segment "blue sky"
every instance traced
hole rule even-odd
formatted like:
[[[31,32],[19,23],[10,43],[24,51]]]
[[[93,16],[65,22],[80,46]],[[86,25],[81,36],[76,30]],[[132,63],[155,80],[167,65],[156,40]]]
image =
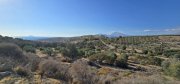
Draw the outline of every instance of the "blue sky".
[[[82,35],[108,33],[115,32],[119,32],[124,33],[130,35],[135,35],[158,34],[167,34],[171,33],[176,34],[176,33],[180,34],[180,0],[0,0],[0,34],[8,36],[26,36],[30,35],[39,36],[67,36],[65,37],[74,36],[78,36]]]

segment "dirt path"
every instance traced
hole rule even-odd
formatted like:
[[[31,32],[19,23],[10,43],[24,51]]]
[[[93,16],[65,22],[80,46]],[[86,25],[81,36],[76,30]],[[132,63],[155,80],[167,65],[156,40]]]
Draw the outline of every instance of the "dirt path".
[[[101,39],[99,40],[105,45],[111,49],[115,49],[115,47],[111,45],[107,44]]]
[[[47,55],[42,53],[42,51],[38,50],[36,50],[36,55],[40,57],[46,57]]]

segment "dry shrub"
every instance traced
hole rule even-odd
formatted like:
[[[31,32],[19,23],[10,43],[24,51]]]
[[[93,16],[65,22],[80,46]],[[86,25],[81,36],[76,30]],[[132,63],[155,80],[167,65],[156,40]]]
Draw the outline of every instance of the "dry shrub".
[[[23,77],[25,77],[30,75],[30,71],[28,69],[21,66],[16,66],[18,67],[14,68],[14,72],[19,75]]]
[[[83,59],[80,59],[76,61],[72,64],[71,70],[70,68],[71,72],[71,73],[74,79],[73,78],[73,83],[76,84],[96,84],[98,81],[98,77],[96,75],[96,70],[91,67],[88,65],[88,61],[87,61]]]
[[[19,65],[25,65],[27,62],[27,58],[24,54],[22,50],[17,45],[9,43],[0,43],[0,71],[12,71],[14,67],[18,66]]]
[[[10,59],[5,59],[2,57],[0,57],[0,72],[8,71],[12,71],[12,68],[16,66],[18,64]]]
[[[51,59],[43,61],[39,64],[39,68],[41,75],[51,78],[53,78],[68,82],[69,81],[71,81],[71,77],[69,73],[68,72],[69,66],[65,65],[64,65],[54,60],[49,60]]]
[[[0,43],[0,71],[14,71],[12,70],[18,66],[22,66],[23,68],[23,69],[21,68],[18,69],[21,70],[19,69],[24,70],[22,69],[27,70],[28,70],[28,73],[32,72],[30,71],[35,71],[37,68],[40,61],[40,58],[34,54],[30,53],[24,53],[19,46],[15,45],[16,44],[6,43]]]
[[[27,56],[28,60],[28,62],[25,67],[29,70],[32,70],[30,71],[35,72],[38,68],[39,63],[41,62],[41,58],[40,58],[34,54],[32,53],[26,53],[25,55]]]
[[[96,83],[99,84],[113,84],[113,77],[109,75],[104,75],[100,77],[98,82]]]
[[[26,61],[26,57],[23,53],[23,52],[20,48],[20,47],[14,44],[10,43],[0,43],[0,57],[4,57],[5,59],[8,58],[13,60],[14,61],[21,62],[21,63]]]
[[[141,76],[135,75],[134,77],[121,79],[113,82],[112,84],[179,84],[179,82],[177,81],[171,81],[165,80],[162,76],[158,75],[146,76]]]

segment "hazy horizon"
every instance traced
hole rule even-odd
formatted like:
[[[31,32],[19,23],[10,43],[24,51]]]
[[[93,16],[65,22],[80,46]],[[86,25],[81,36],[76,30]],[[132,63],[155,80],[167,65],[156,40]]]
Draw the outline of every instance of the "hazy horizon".
[[[69,37],[86,35],[105,34],[109,34],[113,32],[118,32],[129,35],[147,35],[168,34],[180,34],[180,9],[179,0],[141,0],[137,1],[133,0],[115,0],[111,1],[107,0],[70,0],[72,1],[66,0],[0,0],[0,35],[7,36],[30,36],[53,37]]]

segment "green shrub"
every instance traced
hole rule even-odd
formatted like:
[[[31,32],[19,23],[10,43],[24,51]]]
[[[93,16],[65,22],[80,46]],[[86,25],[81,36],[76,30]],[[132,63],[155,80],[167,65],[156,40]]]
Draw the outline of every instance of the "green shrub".
[[[175,54],[174,57],[176,58],[180,58],[180,54]]]
[[[75,45],[69,45],[68,48],[68,53],[69,55],[68,56],[73,59],[77,58],[79,55],[77,48],[76,49]]]
[[[171,70],[170,75],[175,77],[179,79],[180,79],[180,62],[176,62],[178,63],[172,64],[169,66],[169,70],[170,72]]]
[[[124,45],[122,46],[122,50],[126,50],[127,47]]]
[[[23,48],[23,50],[27,52],[36,53],[36,48],[30,45],[25,45]]]
[[[179,80],[180,78],[180,61],[176,59],[169,59],[171,60],[167,60],[162,63],[162,68],[164,73],[167,75],[178,78]]]
[[[109,53],[108,54],[105,60],[108,60],[106,61],[110,64],[113,64],[115,61],[117,57],[117,55],[115,53],[111,52]]]
[[[65,56],[70,57],[68,58],[75,59],[79,57],[77,56],[81,56],[83,54],[85,53],[83,53],[78,51],[78,50],[75,45],[70,44],[65,48],[61,48],[60,52]]]
[[[101,64],[104,64],[113,65],[113,64],[115,61],[117,57],[116,54],[110,51],[106,52],[104,52],[96,54],[93,55],[88,58],[92,61],[95,61]]]
[[[39,50],[42,51],[45,49],[42,47],[40,47]]]
[[[23,77],[29,76],[29,74],[30,72],[26,69],[20,66],[19,66],[15,68],[14,71],[15,72],[19,75]]]
[[[155,54],[150,50],[149,50],[147,55],[150,56],[155,56]]]
[[[142,56],[136,55],[133,60],[134,61],[137,63],[144,65],[152,65],[161,66],[161,64],[163,60],[163,59],[158,58],[153,56]]]
[[[133,53],[137,53],[137,52],[133,47],[132,52]]]
[[[170,61],[168,60],[164,60],[166,61],[163,61],[161,65],[162,69],[165,74],[169,74],[169,69],[168,69],[170,65]]]
[[[85,51],[85,56],[87,57],[92,55],[96,53],[95,52],[94,50],[89,50]]]
[[[53,56],[54,54],[54,52],[52,48],[45,48],[44,51],[44,53],[48,55],[49,56]]]
[[[158,55],[162,55],[163,53],[163,51],[161,47],[155,47],[154,50],[154,54]]]
[[[148,61],[147,59],[148,63],[146,64],[154,65],[161,66],[162,60],[162,59],[155,57],[152,56],[148,57]]]
[[[143,55],[144,54],[148,54],[148,50],[142,50]]]
[[[121,56],[118,56],[115,62],[115,66],[117,66],[123,68],[127,68],[128,66],[128,62],[127,64],[128,58],[129,57],[125,54],[121,54]]]
[[[180,53],[180,50],[166,50],[165,52],[164,50],[164,55],[168,57],[175,57],[179,58],[180,56],[179,57]]]

